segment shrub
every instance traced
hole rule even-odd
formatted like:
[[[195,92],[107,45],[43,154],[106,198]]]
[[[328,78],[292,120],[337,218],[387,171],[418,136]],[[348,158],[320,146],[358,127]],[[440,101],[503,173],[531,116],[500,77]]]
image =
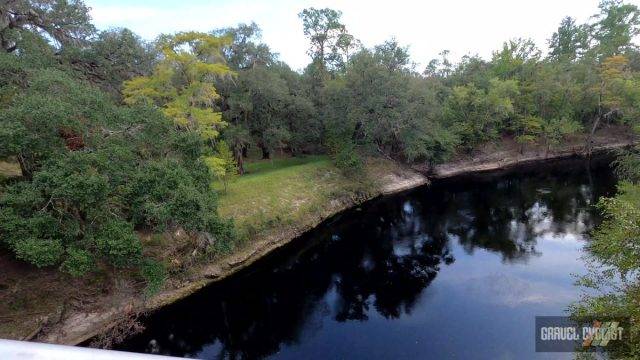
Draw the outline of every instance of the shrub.
[[[345,175],[350,176],[354,176],[361,173],[363,171],[364,165],[363,161],[361,157],[358,153],[355,145],[351,142],[346,142],[339,147],[334,157],[334,161],[336,165]]]
[[[162,288],[167,277],[167,272],[165,266],[161,263],[155,260],[151,259],[145,259],[142,264],[140,271],[141,275],[145,281],[146,284],[145,293],[147,296],[151,296],[157,294]]]
[[[96,231],[95,236],[95,243],[99,252],[115,266],[122,267],[138,265],[142,254],[142,245],[140,240],[135,233],[131,224],[122,220],[116,219],[107,222]]]
[[[42,239],[28,238],[14,244],[14,251],[16,254],[17,258],[27,261],[38,267],[52,266],[58,262],[64,251],[63,247],[60,241],[47,239]]]
[[[75,277],[79,277],[91,271],[94,266],[94,262],[92,254],[89,251],[81,249],[69,248],[67,251],[67,255],[66,259],[63,263],[61,268],[64,271]]]

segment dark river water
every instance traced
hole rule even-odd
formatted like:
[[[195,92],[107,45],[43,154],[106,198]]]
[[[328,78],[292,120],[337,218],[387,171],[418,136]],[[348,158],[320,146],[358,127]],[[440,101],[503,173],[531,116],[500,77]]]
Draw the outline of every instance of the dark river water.
[[[599,221],[593,205],[600,196],[614,194],[615,180],[607,165],[594,166],[582,161],[574,160],[517,172],[439,181],[427,187],[371,202],[331,219],[282,250],[224,282],[210,287],[149,317],[146,331],[122,344],[117,349],[210,359],[234,358],[325,359],[343,358],[426,359],[540,359],[571,358],[571,354],[534,352],[534,324],[536,315],[563,315],[568,304],[578,299],[580,290],[573,285],[575,274],[585,273],[582,248],[588,240],[588,233]]]

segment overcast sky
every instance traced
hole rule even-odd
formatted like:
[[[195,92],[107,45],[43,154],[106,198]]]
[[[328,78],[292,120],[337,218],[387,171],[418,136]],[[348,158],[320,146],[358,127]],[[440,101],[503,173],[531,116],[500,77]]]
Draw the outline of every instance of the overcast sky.
[[[310,61],[306,52],[308,45],[303,35],[301,22],[297,15],[304,7],[329,7],[343,12],[343,21],[349,32],[369,47],[394,37],[403,45],[408,45],[413,61],[424,65],[444,49],[451,50],[451,58],[455,60],[466,54],[477,54],[486,58],[506,40],[517,37],[531,37],[541,49],[547,51],[547,40],[555,30],[563,17],[569,15],[581,22],[587,21],[597,10],[598,0],[448,0],[430,1],[388,0],[384,1],[364,0],[339,1],[335,0],[233,0],[84,0],[92,9],[91,13],[97,28],[128,27],[146,39],[153,39],[159,34],[187,30],[207,31],[217,28],[255,21],[263,30],[263,40],[294,69],[301,69]],[[626,1],[640,5],[640,0]]]

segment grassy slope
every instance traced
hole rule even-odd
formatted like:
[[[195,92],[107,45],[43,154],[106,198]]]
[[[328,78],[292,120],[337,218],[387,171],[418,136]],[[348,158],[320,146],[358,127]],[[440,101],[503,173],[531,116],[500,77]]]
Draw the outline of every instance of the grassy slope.
[[[19,166],[17,163],[0,161],[0,181],[6,178],[14,177],[19,176],[21,175],[21,171]]]
[[[346,195],[358,188],[352,182],[344,177],[326,156],[309,156],[303,157],[256,161],[246,164],[247,174],[230,182],[226,192],[222,183],[213,184],[220,192],[219,212],[222,216],[234,218],[240,231],[250,235],[278,225],[295,223],[311,213],[316,212],[330,201]]]

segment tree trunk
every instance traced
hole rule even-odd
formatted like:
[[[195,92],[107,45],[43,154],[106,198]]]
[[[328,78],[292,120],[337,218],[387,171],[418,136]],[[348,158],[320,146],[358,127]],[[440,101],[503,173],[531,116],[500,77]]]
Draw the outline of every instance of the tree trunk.
[[[590,156],[592,152],[593,146],[593,138],[596,130],[600,122],[602,116],[598,116],[595,120],[589,135],[588,135],[585,147],[585,151],[588,156]]]
[[[623,116],[622,112],[618,109],[613,109],[608,112],[604,114],[599,114],[597,118],[595,119],[591,130],[589,135],[587,139],[586,148],[585,150],[587,155],[591,155],[593,148],[593,139],[596,131],[602,120],[610,122],[611,118],[617,116]]]
[[[32,180],[32,173],[28,168],[25,160],[22,154],[20,152],[17,156],[17,158],[21,171],[22,177],[28,180]]]
[[[239,175],[243,175],[245,171],[244,170],[243,164],[244,160],[243,152],[244,148],[240,151],[236,151],[235,157],[238,168],[238,173]]]
[[[262,153],[262,159],[270,159],[270,153],[268,149],[264,146],[260,146]]]
[[[601,81],[600,89],[598,99],[598,114],[594,122],[591,130],[589,136],[588,134],[587,140],[585,146],[585,152],[588,157],[590,157],[592,152],[593,146],[593,140],[594,134],[603,116],[602,111],[602,102],[604,87],[604,81]]]

